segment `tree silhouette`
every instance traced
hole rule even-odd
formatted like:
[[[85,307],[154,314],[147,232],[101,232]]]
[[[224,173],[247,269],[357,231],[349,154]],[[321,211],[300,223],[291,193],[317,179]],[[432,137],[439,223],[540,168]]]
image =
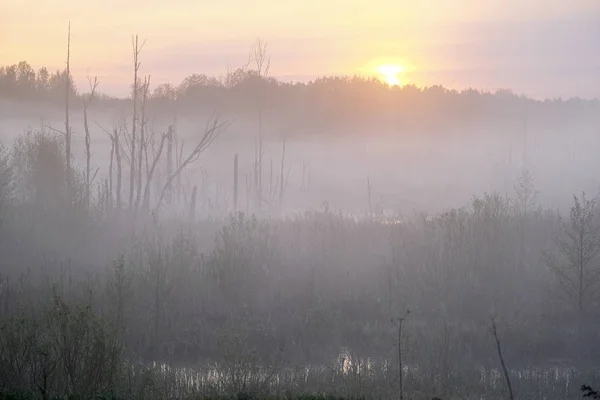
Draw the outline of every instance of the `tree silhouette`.
[[[579,331],[581,333],[584,314],[589,303],[595,294],[600,283],[600,269],[595,261],[600,251],[600,229],[595,220],[595,199],[587,199],[584,191],[580,197],[573,195],[574,204],[571,208],[569,222],[560,221],[561,227],[559,234],[555,241],[557,247],[560,253],[558,257],[550,253],[546,253],[546,262],[556,277],[565,300],[574,307],[578,315]]]

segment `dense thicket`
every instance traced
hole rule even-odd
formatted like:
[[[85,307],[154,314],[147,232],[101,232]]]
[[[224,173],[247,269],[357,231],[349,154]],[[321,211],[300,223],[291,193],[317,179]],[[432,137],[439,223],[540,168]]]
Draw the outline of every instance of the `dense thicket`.
[[[391,320],[410,309],[402,339],[405,368],[405,391],[413,396],[441,394],[444,399],[504,395],[490,329],[490,317],[496,322],[518,397],[576,394],[580,383],[595,383],[594,360],[598,358],[598,303],[600,228],[593,199],[578,193],[570,214],[564,219],[536,204],[534,182],[525,170],[511,198],[492,193],[474,197],[470,205],[435,216],[415,215],[347,217],[326,208],[284,218],[266,219],[235,213],[225,220],[197,219],[190,214],[178,222],[110,204],[101,190],[86,203],[80,171],[72,170],[72,195],[65,196],[66,170],[62,137],[48,132],[28,131],[0,152],[0,330],[0,385],[3,390],[30,391],[42,399],[61,394],[86,397],[110,391],[127,398],[179,398],[195,395],[214,395],[246,391],[278,394],[307,392],[376,397],[390,397],[397,389],[397,330]]]

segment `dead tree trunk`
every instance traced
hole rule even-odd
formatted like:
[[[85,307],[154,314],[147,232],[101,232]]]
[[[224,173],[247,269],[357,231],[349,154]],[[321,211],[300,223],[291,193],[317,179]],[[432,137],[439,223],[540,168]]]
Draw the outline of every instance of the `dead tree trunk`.
[[[491,322],[491,326],[490,328],[491,332],[494,337],[497,351],[503,373],[507,386],[509,397],[510,400],[514,400],[514,397],[511,383],[509,375],[504,359],[501,348],[501,346],[498,334],[495,320],[492,318]]]
[[[142,114],[140,126],[140,141],[138,151],[138,157],[137,178],[137,182],[135,206],[135,213],[137,213],[140,204],[142,187],[142,174],[143,156],[145,153],[144,151],[147,144],[145,135],[146,119],[146,106],[149,84],[150,86],[150,75],[145,79],[143,88],[142,109]]]
[[[272,205],[274,203],[274,199],[275,195],[274,196],[273,181],[273,161],[271,157],[270,162],[270,166],[269,185],[269,203]]]
[[[83,108],[84,118],[85,142],[86,163],[85,176],[85,205],[88,209],[90,200],[91,178],[91,137],[89,129],[88,118],[88,108],[94,98],[95,92],[98,85],[97,77],[95,77],[93,83],[88,76],[88,80],[90,88],[90,92],[88,96],[83,100],[84,110]],[[111,155],[112,158],[112,152]]]
[[[257,210],[262,209],[263,191],[262,179],[263,171],[263,158],[264,154],[263,147],[263,116],[266,90],[265,79],[268,75],[270,64],[270,60],[266,52],[267,44],[259,38],[258,38],[252,48],[250,55],[250,59],[254,61],[259,80],[260,87],[257,101],[258,107],[258,139],[257,148],[255,154],[255,183]]]
[[[145,40],[140,47],[137,34],[132,40],[133,54],[134,77],[132,94],[133,106],[132,132],[131,139],[130,170],[129,195],[129,208],[132,209],[133,205],[136,171],[136,155],[137,115],[138,80],[138,72],[141,64],[138,61],[139,55],[145,43]]]
[[[122,205],[121,191],[122,185],[122,162],[121,158],[122,156],[120,146],[119,137],[119,133],[115,127],[113,138],[114,136],[115,150],[115,155],[117,166],[117,179],[116,196],[117,210],[121,211]]]
[[[70,23],[69,21],[68,30],[67,57],[66,61],[65,88],[65,146],[66,168],[66,178],[67,196],[69,204],[72,202],[72,190],[71,167],[71,130],[69,116],[69,104],[71,84],[70,75]]]
[[[178,147],[179,151],[175,150],[176,156],[176,164],[177,168],[181,167],[183,154],[184,141],[182,140]],[[181,174],[178,174],[176,180],[176,187],[177,203],[178,207],[181,203],[181,193],[182,189],[181,178]],[[177,134],[176,133],[176,138],[178,138]]]
[[[109,166],[108,187],[108,194],[109,200],[112,206],[113,192],[113,166],[114,160],[115,146],[115,142],[111,135],[111,149]]]
[[[88,125],[87,106],[84,106],[84,119],[85,141],[86,164],[85,175],[85,188],[84,201],[86,209],[89,208],[90,194],[90,187],[91,183],[90,179],[91,167],[91,137]]]
[[[402,317],[397,318],[398,338],[398,368],[399,390],[399,400],[404,400],[403,383],[403,370],[402,347],[402,333],[403,323],[406,319],[410,312],[408,309]]]
[[[156,205],[154,211],[154,213],[158,212],[164,200],[168,190],[172,183],[181,173],[187,166],[195,162],[200,156],[214,141],[226,127],[227,124],[219,122],[218,118],[212,118],[206,125],[204,134],[200,140],[190,153],[186,159],[179,163],[178,167],[171,175],[167,176],[167,180],[161,191]]]
[[[169,134],[163,134],[160,143],[159,147],[154,156],[153,162],[148,171],[144,193],[143,209],[147,211],[150,207],[150,185],[151,185],[155,170],[161,158],[162,153],[164,148],[164,144]]]

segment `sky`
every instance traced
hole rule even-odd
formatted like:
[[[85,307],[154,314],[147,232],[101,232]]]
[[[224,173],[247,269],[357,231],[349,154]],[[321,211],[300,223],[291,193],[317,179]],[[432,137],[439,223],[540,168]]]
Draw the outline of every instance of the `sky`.
[[[399,76],[400,82],[426,86],[438,84],[457,89],[472,87],[485,90],[508,89],[537,98],[600,97],[600,0],[301,0],[8,0],[0,2],[0,65],[12,64],[25,60],[35,67],[64,68],[68,21],[72,31],[71,66],[78,87],[84,91],[87,75],[98,76],[101,91],[115,95],[126,95],[132,74],[131,38],[134,33],[147,41],[141,55],[141,74],[151,74],[153,83],[178,83],[187,75],[198,72],[218,76],[245,63],[252,43],[259,37],[267,42],[271,62],[270,75],[288,81],[307,81],[323,75],[374,75],[376,66],[386,63],[400,64],[407,70]]]

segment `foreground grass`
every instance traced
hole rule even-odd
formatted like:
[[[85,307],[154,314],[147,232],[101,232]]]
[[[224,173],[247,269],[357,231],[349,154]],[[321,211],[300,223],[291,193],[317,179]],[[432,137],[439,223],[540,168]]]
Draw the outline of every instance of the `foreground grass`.
[[[314,395],[310,394],[294,395],[290,395],[283,397],[264,395],[259,395],[248,393],[239,393],[234,396],[192,397],[188,400],[365,400],[365,397],[338,397],[331,395]],[[0,391],[0,400],[29,400],[41,398],[38,394],[27,392],[4,392]],[[128,397],[121,397],[112,393],[100,394],[93,398],[100,400],[126,400]],[[48,397],[47,400],[78,400],[82,398],[75,396],[58,396],[54,397]]]

